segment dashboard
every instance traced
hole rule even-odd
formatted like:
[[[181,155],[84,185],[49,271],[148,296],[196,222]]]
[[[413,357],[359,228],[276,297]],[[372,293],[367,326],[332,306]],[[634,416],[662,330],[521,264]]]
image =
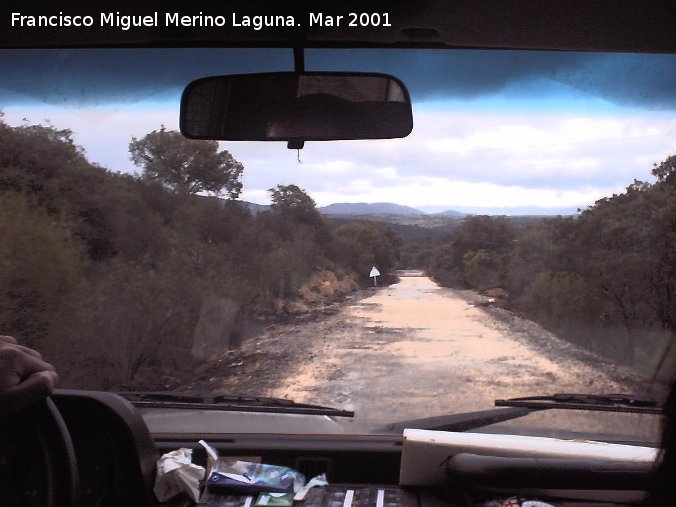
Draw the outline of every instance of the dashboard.
[[[657,452],[654,448],[593,442],[570,441],[539,437],[417,430],[407,430],[400,435],[292,434],[221,433],[209,435],[207,439],[220,455],[290,467],[310,478],[325,472],[330,486],[312,489],[304,501],[305,507],[385,507],[490,505],[485,501],[513,497],[539,499],[555,506],[638,505],[650,487]],[[182,447],[192,448],[194,463],[206,465],[206,454],[192,434],[152,435],[139,411],[128,401],[110,393],[59,390],[53,397],[72,440],[79,479],[79,505],[89,507],[128,505],[148,506],[159,505],[154,496],[155,463],[161,454]],[[50,502],[45,471],[44,450],[50,445],[49,436],[35,438],[34,428],[4,427],[0,435],[0,505],[33,506],[58,504]],[[200,505],[228,507],[254,507],[254,497],[205,495]],[[188,499],[180,496],[165,505],[180,506],[192,505]]]

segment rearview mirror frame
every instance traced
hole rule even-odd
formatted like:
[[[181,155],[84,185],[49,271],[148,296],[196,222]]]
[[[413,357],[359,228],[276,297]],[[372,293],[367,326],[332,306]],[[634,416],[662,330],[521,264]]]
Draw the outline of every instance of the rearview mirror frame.
[[[180,129],[186,138],[228,141],[287,141],[290,147],[302,146],[304,141],[321,141],[371,139],[387,139],[405,137],[412,131],[413,123],[410,96],[404,84],[394,76],[377,73],[311,72],[283,72],[277,73],[248,74],[213,76],[195,80],[186,87],[181,98]]]

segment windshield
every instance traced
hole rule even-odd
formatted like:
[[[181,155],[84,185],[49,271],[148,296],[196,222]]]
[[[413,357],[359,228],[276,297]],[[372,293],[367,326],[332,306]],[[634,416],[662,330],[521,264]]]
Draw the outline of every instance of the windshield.
[[[676,56],[666,55],[456,50],[307,50],[305,70],[392,73],[408,87],[413,104],[414,132],[404,139],[307,143],[299,153],[282,143],[187,141],[177,132],[180,92],[191,80],[210,75],[294,70],[292,51],[279,49],[109,49],[105,50],[0,50],[0,267],[0,331],[40,351],[58,368],[61,387],[275,397],[355,411],[356,420],[388,422],[491,409],[495,399],[566,392],[595,394],[628,393],[662,397],[676,363],[672,347],[676,313]],[[636,440],[657,441],[658,416],[555,411],[510,421],[508,431],[522,432],[545,426],[556,435],[569,430]]]

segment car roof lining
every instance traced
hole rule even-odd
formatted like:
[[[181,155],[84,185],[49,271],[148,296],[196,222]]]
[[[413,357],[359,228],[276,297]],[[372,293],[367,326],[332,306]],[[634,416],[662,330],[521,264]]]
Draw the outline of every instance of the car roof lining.
[[[312,10],[327,14],[345,14],[349,12],[389,12],[392,28],[366,28],[345,26],[322,28],[244,28],[164,27],[139,27],[125,31],[117,27],[97,30],[53,28],[0,30],[0,48],[136,47],[290,47],[299,46],[311,48],[456,48],[523,49],[676,53],[676,38],[672,35],[676,20],[676,2],[665,0],[657,1],[635,0],[561,0],[554,2],[539,2],[531,0],[480,0],[469,2],[459,0],[447,1],[423,0],[413,5],[402,2],[369,2],[343,1]],[[118,7],[122,14],[144,15],[154,12],[179,12],[187,15],[200,13],[224,15],[229,23],[233,12],[239,16],[294,15],[299,22],[308,19],[308,8],[268,1],[228,1],[227,9],[197,2],[175,6],[161,0],[148,0],[144,2]],[[76,0],[60,10],[69,13],[99,15],[104,9],[98,4]],[[34,8],[29,12],[18,1],[8,0],[5,12],[59,14],[54,7]],[[115,6],[107,6],[106,12],[115,10]]]

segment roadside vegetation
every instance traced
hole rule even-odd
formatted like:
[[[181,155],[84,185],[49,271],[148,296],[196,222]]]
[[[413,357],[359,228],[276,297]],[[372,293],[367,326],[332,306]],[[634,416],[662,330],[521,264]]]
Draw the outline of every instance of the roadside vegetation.
[[[57,366],[64,386],[111,389],[162,389],[181,385],[196,365],[254,333],[262,321],[305,313],[371,284],[368,274],[373,265],[381,272],[380,284],[395,281],[389,275],[397,268],[426,269],[440,285],[490,293],[500,305],[540,323],[559,336],[647,374],[675,370],[676,311],[676,155],[653,167],[654,183],[635,181],[621,194],[602,199],[576,216],[521,220],[507,217],[469,216],[435,228],[344,218],[330,220],[319,213],[311,197],[297,185],[278,185],[270,189],[271,209],[253,215],[241,201],[243,165],[214,141],[190,141],[163,127],[129,143],[130,156],[140,170],[139,175],[119,175],[89,162],[68,131],[40,125],[9,126],[0,118],[0,334],[11,334],[40,351]]]
[[[313,200],[300,187],[289,185],[271,188],[272,210],[252,215],[237,199],[242,189],[241,177],[244,167],[231,154],[212,141],[190,141],[163,127],[130,142],[130,156],[142,173],[138,176],[118,174],[91,164],[68,130],[38,125],[9,126],[0,119],[0,334],[10,334],[38,350],[57,366],[63,386],[112,389],[127,388],[164,388],[182,380],[168,378],[166,372],[188,371],[195,360],[208,358],[245,334],[252,323],[329,302],[370,283],[367,272],[373,264],[387,273],[398,256],[395,237],[363,220],[333,229],[317,211]]]
[[[623,193],[599,200],[576,217],[558,217],[520,223],[506,217],[472,216],[463,220],[451,236],[438,243],[429,260],[428,269],[438,283],[449,287],[470,288],[482,292],[488,291],[497,295],[496,301],[540,323],[561,337],[586,347],[608,358],[631,366],[646,374],[666,375],[676,368],[672,346],[676,341],[676,155],[653,167],[656,183],[634,181]]]

